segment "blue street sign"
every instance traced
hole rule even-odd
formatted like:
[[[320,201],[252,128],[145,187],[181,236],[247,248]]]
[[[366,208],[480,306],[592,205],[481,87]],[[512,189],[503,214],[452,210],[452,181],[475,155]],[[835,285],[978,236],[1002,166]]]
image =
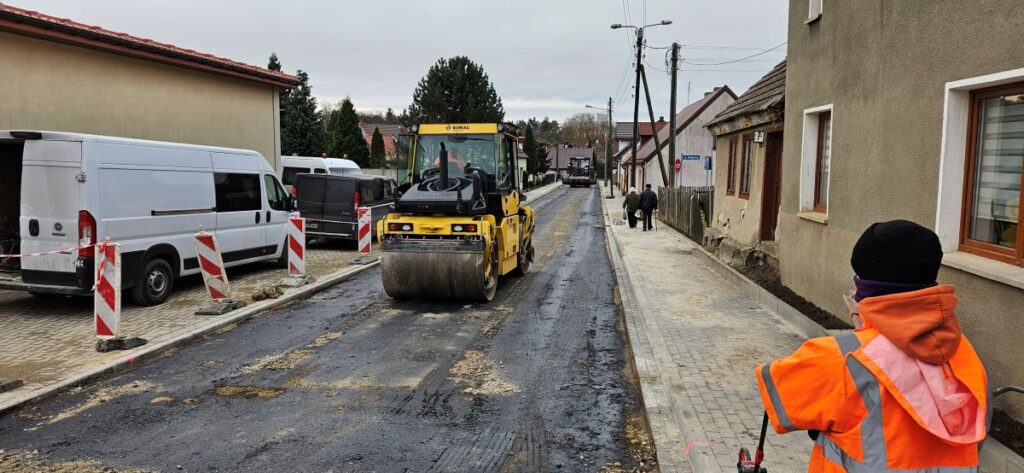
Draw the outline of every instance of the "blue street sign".
[[[684,161],[687,161],[691,160],[698,161],[701,159],[701,155],[687,155],[683,154],[680,158]]]
[[[711,156],[705,156],[704,159],[704,169],[707,170],[711,170],[712,168],[712,161]]]

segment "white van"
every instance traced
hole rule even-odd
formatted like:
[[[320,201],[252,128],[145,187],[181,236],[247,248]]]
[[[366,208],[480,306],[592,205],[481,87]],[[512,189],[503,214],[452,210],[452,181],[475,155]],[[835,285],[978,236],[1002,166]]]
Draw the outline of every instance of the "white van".
[[[353,174],[362,174],[361,168],[353,161],[347,159],[318,157],[286,156],[281,156],[282,170],[282,181],[290,193],[295,180],[295,175],[304,173],[342,175]]]
[[[201,228],[216,235],[226,267],[269,259],[285,264],[286,225],[292,202],[267,161],[254,151],[48,131],[0,131],[0,169],[17,169],[20,161],[20,192],[12,188],[0,193],[4,199],[20,194],[19,216],[0,215],[0,221],[19,221],[20,253],[37,253],[69,248],[80,248],[68,253],[22,258],[20,277],[6,277],[0,272],[0,288],[25,290],[38,294],[90,295],[93,286],[94,250],[90,246],[105,238],[120,244],[122,259],[122,288],[131,288],[132,297],[141,305],[161,304],[171,294],[175,277],[200,273],[193,236]]]

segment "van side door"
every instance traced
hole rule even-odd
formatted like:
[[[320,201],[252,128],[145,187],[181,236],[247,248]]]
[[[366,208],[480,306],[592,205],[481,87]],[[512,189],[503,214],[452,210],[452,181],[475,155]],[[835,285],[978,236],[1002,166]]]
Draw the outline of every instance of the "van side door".
[[[214,186],[216,201],[217,223],[216,234],[225,265],[233,265],[261,259],[271,253],[266,244],[262,225],[265,221],[261,174],[254,163],[252,156],[221,153],[213,153],[214,173]]]
[[[288,194],[273,174],[263,174],[263,182],[265,194],[264,206],[265,221],[263,225],[265,243],[269,249],[271,254],[280,255],[279,250],[283,249],[289,223]]]

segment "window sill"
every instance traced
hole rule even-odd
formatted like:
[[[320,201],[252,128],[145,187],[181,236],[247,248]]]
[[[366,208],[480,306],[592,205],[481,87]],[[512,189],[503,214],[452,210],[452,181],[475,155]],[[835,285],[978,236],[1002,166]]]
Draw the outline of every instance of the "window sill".
[[[805,21],[805,25],[810,25],[819,21],[820,20],[822,15],[820,13],[815,16],[809,18]]]
[[[819,212],[812,212],[806,211],[797,213],[797,217],[817,223],[824,225],[828,225],[828,218],[827,214]]]
[[[966,272],[991,280],[1020,289],[1024,289],[1024,268],[964,252],[956,251],[943,254],[942,265]]]

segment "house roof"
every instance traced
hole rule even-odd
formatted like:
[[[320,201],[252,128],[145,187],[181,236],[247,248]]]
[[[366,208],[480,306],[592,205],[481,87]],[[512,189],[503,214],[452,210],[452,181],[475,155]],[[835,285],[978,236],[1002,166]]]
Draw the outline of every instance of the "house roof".
[[[633,136],[633,122],[617,122],[615,135],[616,139],[623,140],[631,140]],[[640,122],[638,128],[639,128],[638,133],[641,139],[652,137],[654,133],[650,122]],[[658,130],[663,129],[668,123],[662,120],[656,123]]]
[[[382,133],[385,150],[385,156],[389,157],[393,157],[397,156],[397,149],[395,135],[385,135],[381,129]],[[363,129],[363,135],[368,148],[372,145],[372,138],[374,127],[371,125],[369,130]]]
[[[568,167],[569,159],[573,157],[580,157],[593,158],[594,148],[559,148],[561,149],[550,148],[548,151],[548,157],[551,163],[550,166],[551,169],[563,169]],[[557,160],[556,157],[556,150],[557,152]]]
[[[765,111],[777,110],[781,112],[785,97],[786,60],[783,60],[739,97],[736,101],[720,113],[710,122],[705,126],[709,127],[739,117]]]
[[[292,75],[164,43],[73,21],[0,3],[0,31],[33,37],[176,66],[255,81],[283,88],[294,88],[299,84],[298,79]]]
[[[724,85],[721,87],[716,87],[713,91],[706,94],[703,98],[683,108],[676,116],[676,134],[680,133],[686,128],[696,119],[713,103],[724,95],[727,95],[736,101],[736,96],[728,86]],[[638,150],[637,154],[640,158],[641,162],[645,163],[656,157],[655,140],[652,139],[643,144]],[[670,136],[670,132],[669,127],[663,127],[658,133],[658,140],[661,145],[660,149],[667,147]],[[631,156],[624,162],[632,162]]]
[[[382,135],[386,137],[399,135],[407,131],[403,125],[397,124],[384,124],[360,123],[360,126],[364,134],[372,134],[375,128],[379,129]]]

